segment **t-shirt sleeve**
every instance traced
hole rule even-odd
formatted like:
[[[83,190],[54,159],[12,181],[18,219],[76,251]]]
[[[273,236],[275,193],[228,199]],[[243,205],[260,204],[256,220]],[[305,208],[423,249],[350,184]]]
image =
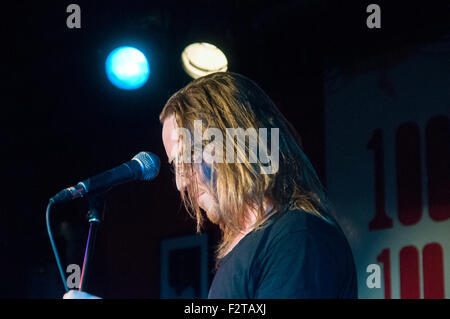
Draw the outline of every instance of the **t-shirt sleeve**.
[[[255,298],[262,299],[283,299],[306,298],[335,298],[340,294],[336,287],[338,286],[336,281],[339,280],[339,271],[336,271],[336,256],[331,243],[323,238],[306,229],[285,234],[280,237],[275,239],[269,246],[259,263],[254,273],[255,293]]]

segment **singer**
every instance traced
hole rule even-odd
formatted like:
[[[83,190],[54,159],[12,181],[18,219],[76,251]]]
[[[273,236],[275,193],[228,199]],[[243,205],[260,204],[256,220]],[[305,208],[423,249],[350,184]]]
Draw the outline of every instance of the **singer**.
[[[222,233],[216,256],[216,273],[209,291],[209,298],[357,298],[357,287],[355,265],[350,247],[342,231],[334,218],[321,183],[312,165],[302,150],[300,141],[293,127],[280,112],[274,103],[256,83],[237,73],[219,72],[196,79],[173,95],[165,105],[160,115],[160,119],[163,125],[162,136],[169,163],[173,166],[178,190],[188,211],[197,222],[197,231],[201,231],[204,220],[204,212],[209,221],[218,225]],[[278,128],[279,139],[272,143],[271,157],[278,160],[276,173],[264,174],[265,163],[256,155],[269,151],[263,143],[258,143],[259,154],[252,148],[245,138],[232,139],[234,149],[240,161],[231,162],[226,160],[224,151],[231,140],[217,137],[229,136],[229,128],[239,129],[243,131],[265,129],[270,132]],[[192,151],[199,148],[185,132],[195,133],[195,124],[199,120],[202,124],[202,129],[214,132],[214,142],[202,140],[201,161]]]
[[[208,298],[254,299],[333,298],[357,298],[357,278],[352,253],[344,234],[335,219],[321,183],[312,165],[302,150],[300,140],[292,126],[280,112],[274,103],[256,83],[238,73],[218,72],[196,79],[174,94],[167,102],[160,115],[163,142],[169,163],[173,166],[177,186],[188,212],[196,221],[197,231],[201,231],[205,218],[219,226],[222,234],[216,253],[216,273],[209,291]],[[262,136],[258,136],[257,148],[252,147],[250,132],[268,132],[266,141],[271,140],[270,149]],[[63,298],[93,298],[84,292],[70,291]],[[229,139],[230,129],[247,132],[246,136]],[[191,136],[214,136],[213,141],[206,139],[192,141]],[[230,147],[224,144],[232,142],[234,161],[227,160]],[[267,164],[278,169],[267,171]],[[195,127],[200,127],[204,132],[195,132]]]

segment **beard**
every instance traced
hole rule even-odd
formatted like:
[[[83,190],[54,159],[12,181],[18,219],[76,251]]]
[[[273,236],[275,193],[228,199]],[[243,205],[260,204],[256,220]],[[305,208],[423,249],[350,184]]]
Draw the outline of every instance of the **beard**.
[[[219,225],[221,221],[220,215],[218,214],[218,210],[216,209],[212,210],[205,211],[207,217],[209,221],[213,223],[214,224]]]
[[[204,211],[208,220],[214,224],[218,225],[220,224],[222,220],[218,204],[214,197],[209,194],[210,193],[205,193],[198,203],[200,208]]]

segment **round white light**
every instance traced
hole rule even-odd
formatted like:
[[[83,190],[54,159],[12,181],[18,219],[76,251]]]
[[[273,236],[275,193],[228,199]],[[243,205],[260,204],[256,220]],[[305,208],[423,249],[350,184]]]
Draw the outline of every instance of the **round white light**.
[[[208,74],[218,72],[223,72],[227,71],[228,65],[227,59],[223,52],[214,45],[207,43],[193,43],[186,47],[182,53],[181,57],[183,69],[187,72],[188,75],[195,79]]]

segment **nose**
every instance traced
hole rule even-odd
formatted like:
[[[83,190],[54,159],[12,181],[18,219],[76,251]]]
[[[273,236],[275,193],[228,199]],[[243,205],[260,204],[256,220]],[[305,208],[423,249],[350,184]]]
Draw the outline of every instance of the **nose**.
[[[176,172],[176,185],[177,189],[181,192],[186,191],[187,187],[191,185],[196,187],[197,188],[202,184],[198,178],[198,176],[197,172],[195,168],[191,171],[189,167],[186,171],[182,170],[181,172]]]
[[[178,191],[182,192],[185,191],[190,182],[189,179],[182,175],[178,174],[176,174],[176,186],[178,190]]]

